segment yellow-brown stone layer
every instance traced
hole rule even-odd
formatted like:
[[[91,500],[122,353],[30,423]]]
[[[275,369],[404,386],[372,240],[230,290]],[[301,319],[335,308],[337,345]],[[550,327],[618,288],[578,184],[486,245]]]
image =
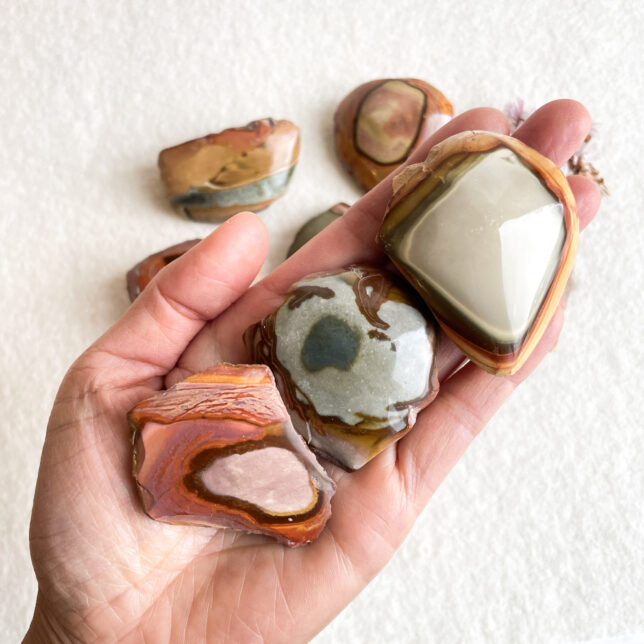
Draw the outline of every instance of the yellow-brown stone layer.
[[[452,105],[439,90],[419,79],[404,78],[400,79],[379,79],[361,85],[344,98],[334,114],[335,145],[337,153],[343,165],[365,190],[369,190],[404,162],[415,148],[453,115]]]
[[[162,150],[157,159],[168,199],[175,200],[182,195],[195,194],[204,196],[217,195],[235,189],[251,191],[254,184],[293,169],[298,159],[300,143],[299,128],[289,121],[268,119],[254,121],[243,127],[232,128]],[[216,204],[203,206],[174,204],[177,209],[191,218],[199,220],[216,221],[224,219],[244,209],[257,211],[267,207],[283,194],[286,187],[284,183],[283,190],[259,200],[248,198],[226,205]]]
[[[423,297],[448,337],[474,362],[489,372],[498,375],[512,375],[523,365],[543,335],[556,309],[572,269],[576,252],[579,229],[575,200],[565,176],[553,162],[520,141],[511,137],[495,133],[469,131],[452,136],[432,148],[424,162],[410,166],[394,178],[393,194],[386,211],[384,220],[378,235],[378,241],[397,267]],[[544,299],[530,328],[517,351],[506,353],[501,353],[481,347],[453,329],[448,319],[438,311],[439,305],[436,295],[411,273],[391,252],[389,241],[392,232],[424,198],[434,191],[443,189],[445,176],[456,166],[467,163],[470,157],[493,150],[502,146],[509,148],[539,177],[542,182],[562,204],[565,230],[565,237],[557,270]]]

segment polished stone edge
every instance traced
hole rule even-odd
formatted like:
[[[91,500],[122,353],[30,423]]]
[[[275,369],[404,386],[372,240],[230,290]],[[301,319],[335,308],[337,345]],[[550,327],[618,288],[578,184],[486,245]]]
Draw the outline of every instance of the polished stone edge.
[[[529,331],[516,352],[501,355],[478,346],[452,329],[447,322],[433,311],[441,327],[449,338],[475,363],[492,374],[503,376],[512,375],[522,367],[543,335],[555,311],[572,270],[578,242],[579,226],[574,196],[563,173],[551,160],[513,137],[491,132],[477,131],[467,131],[449,137],[432,148],[423,162],[409,166],[395,177],[393,183],[393,193],[385,212],[383,223],[377,235],[377,241],[397,268],[421,295],[430,308],[433,295],[427,292],[422,284],[390,252],[387,235],[405,215],[398,207],[422,183],[426,181],[440,185],[440,173],[436,171],[445,163],[456,165],[469,154],[487,152],[504,145],[514,152],[527,167],[537,174],[546,187],[563,205],[566,234],[557,271]]]

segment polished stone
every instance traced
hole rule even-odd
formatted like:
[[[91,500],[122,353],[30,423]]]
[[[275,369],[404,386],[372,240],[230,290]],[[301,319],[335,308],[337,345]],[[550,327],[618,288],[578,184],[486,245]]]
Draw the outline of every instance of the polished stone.
[[[435,362],[437,336],[433,321],[429,320],[423,306],[402,282],[397,282],[383,270],[366,267],[353,267],[339,272],[313,275],[294,284],[285,303],[273,314],[248,331],[246,338],[255,360],[266,362],[273,370],[294,424],[314,450],[349,470],[358,469],[392,443],[402,437],[414,424],[417,412],[431,402],[438,390]]]
[[[212,221],[219,221],[246,209],[257,211],[267,207],[277,199],[284,195],[298,159],[300,141],[298,127],[286,120],[261,119],[250,123],[246,126],[230,129],[163,150],[159,156],[159,165],[168,198],[174,207],[192,219]]]
[[[525,343],[529,337],[532,347],[551,316],[539,313],[553,308],[572,265],[571,248],[576,239],[576,219],[573,200],[564,177],[552,163],[517,141],[500,135],[466,133],[452,138],[433,149],[426,163],[406,170],[396,181],[395,194],[380,232],[380,240],[392,260],[417,288],[446,330],[469,357],[494,373],[513,373],[527,358]]]
[[[339,202],[327,210],[314,217],[301,227],[294,239],[287,253],[287,258],[292,255],[325,228],[343,215],[351,206],[343,202]]]
[[[359,86],[342,101],[334,116],[336,150],[344,166],[367,191],[374,186],[406,160],[413,150],[429,136],[452,118],[453,111],[451,104],[441,92],[422,80],[406,78],[376,80]]]
[[[194,246],[201,241],[200,238],[183,242],[172,246],[151,255],[140,262],[127,272],[126,279],[128,294],[132,302],[143,290],[160,270],[192,248]]]
[[[330,503],[335,487],[294,429],[267,367],[259,365],[231,365],[223,363],[195,375],[140,403],[129,412],[128,418],[133,434],[133,472],[146,514],[157,520],[171,523],[227,527],[270,535],[292,546],[311,542],[318,537],[330,515]]]

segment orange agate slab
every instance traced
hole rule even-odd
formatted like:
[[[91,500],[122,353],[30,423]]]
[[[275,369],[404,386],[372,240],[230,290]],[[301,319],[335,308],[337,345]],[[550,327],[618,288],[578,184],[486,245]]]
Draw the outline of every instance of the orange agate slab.
[[[548,326],[572,269],[578,239],[578,222],[574,198],[564,175],[551,161],[516,139],[495,133],[469,131],[450,137],[433,148],[424,162],[410,166],[394,178],[394,192],[379,233],[379,242],[397,267],[420,293],[447,334],[471,360],[491,373],[505,376],[516,372],[527,359]]]
[[[344,166],[365,190],[369,190],[404,162],[415,148],[430,135],[451,119],[453,112],[451,104],[441,92],[422,80],[406,78],[402,79],[380,79],[363,84],[351,92],[339,105],[334,116],[336,150]]]
[[[199,243],[202,239],[193,239],[172,246],[149,256],[130,269],[126,276],[128,293],[132,302],[143,290],[160,270]]]
[[[257,211],[265,208],[285,193],[298,159],[300,143],[299,128],[290,121],[267,119],[254,121],[243,127],[231,128],[160,151],[158,163],[167,195],[173,207],[192,219],[210,221],[221,221],[243,210]]]
[[[256,365],[234,365],[223,363],[190,377],[167,390],[139,403],[128,415],[133,441],[133,472],[145,511],[153,519],[169,523],[227,527],[269,535],[292,546],[309,543],[318,537],[331,514],[330,501],[336,487],[294,429],[268,367]]]

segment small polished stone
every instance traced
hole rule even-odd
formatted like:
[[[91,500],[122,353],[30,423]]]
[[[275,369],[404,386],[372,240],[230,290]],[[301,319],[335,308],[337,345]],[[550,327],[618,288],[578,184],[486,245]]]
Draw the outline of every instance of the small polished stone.
[[[162,150],[159,156],[159,166],[168,197],[173,207],[193,220],[220,221],[246,209],[257,211],[267,207],[277,199],[284,195],[298,159],[300,143],[299,128],[289,121],[268,119],[254,121],[243,127],[232,128]]]
[[[330,501],[336,488],[293,427],[269,369],[262,365],[234,365],[222,363],[203,372],[196,374],[135,406],[128,415],[133,445],[133,472],[145,512],[154,519],[168,523],[225,527],[269,535],[291,546],[309,543],[318,537],[331,514]]]
[[[325,228],[343,215],[351,206],[343,202],[339,202],[327,210],[309,220],[297,233],[287,253],[287,258],[292,255]]]
[[[376,80],[364,84],[355,89],[339,104],[334,117],[336,151],[344,166],[365,190],[369,190],[404,162],[415,148],[434,132],[451,119],[453,110],[450,102],[438,89],[419,79],[402,78]]]
[[[293,285],[285,302],[278,310],[247,331],[245,338],[255,360],[270,365],[296,429],[303,435],[313,450],[348,470],[356,470],[407,433],[414,425],[417,413],[431,402],[438,392],[436,365],[437,332],[433,320],[429,319],[423,305],[406,285],[383,270],[364,266],[355,266],[335,272],[316,274],[303,279]]]
[[[408,167],[394,179],[394,194],[387,210],[379,235],[381,245],[397,267],[420,293],[447,334],[467,356],[486,370],[499,375],[510,375],[521,367],[544,332],[555,310],[572,267],[577,243],[578,227],[575,202],[565,177],[552,162],[516,139],[502,135],[484,132],[465,132],[449,138],[432,148],[425,162]]]
[[[147,257],[136,265],[127,273],[126,278],[128,293],[132,302],[144,289],[160,270],[199,243],[201,239],[190,240],[174,245]]]

